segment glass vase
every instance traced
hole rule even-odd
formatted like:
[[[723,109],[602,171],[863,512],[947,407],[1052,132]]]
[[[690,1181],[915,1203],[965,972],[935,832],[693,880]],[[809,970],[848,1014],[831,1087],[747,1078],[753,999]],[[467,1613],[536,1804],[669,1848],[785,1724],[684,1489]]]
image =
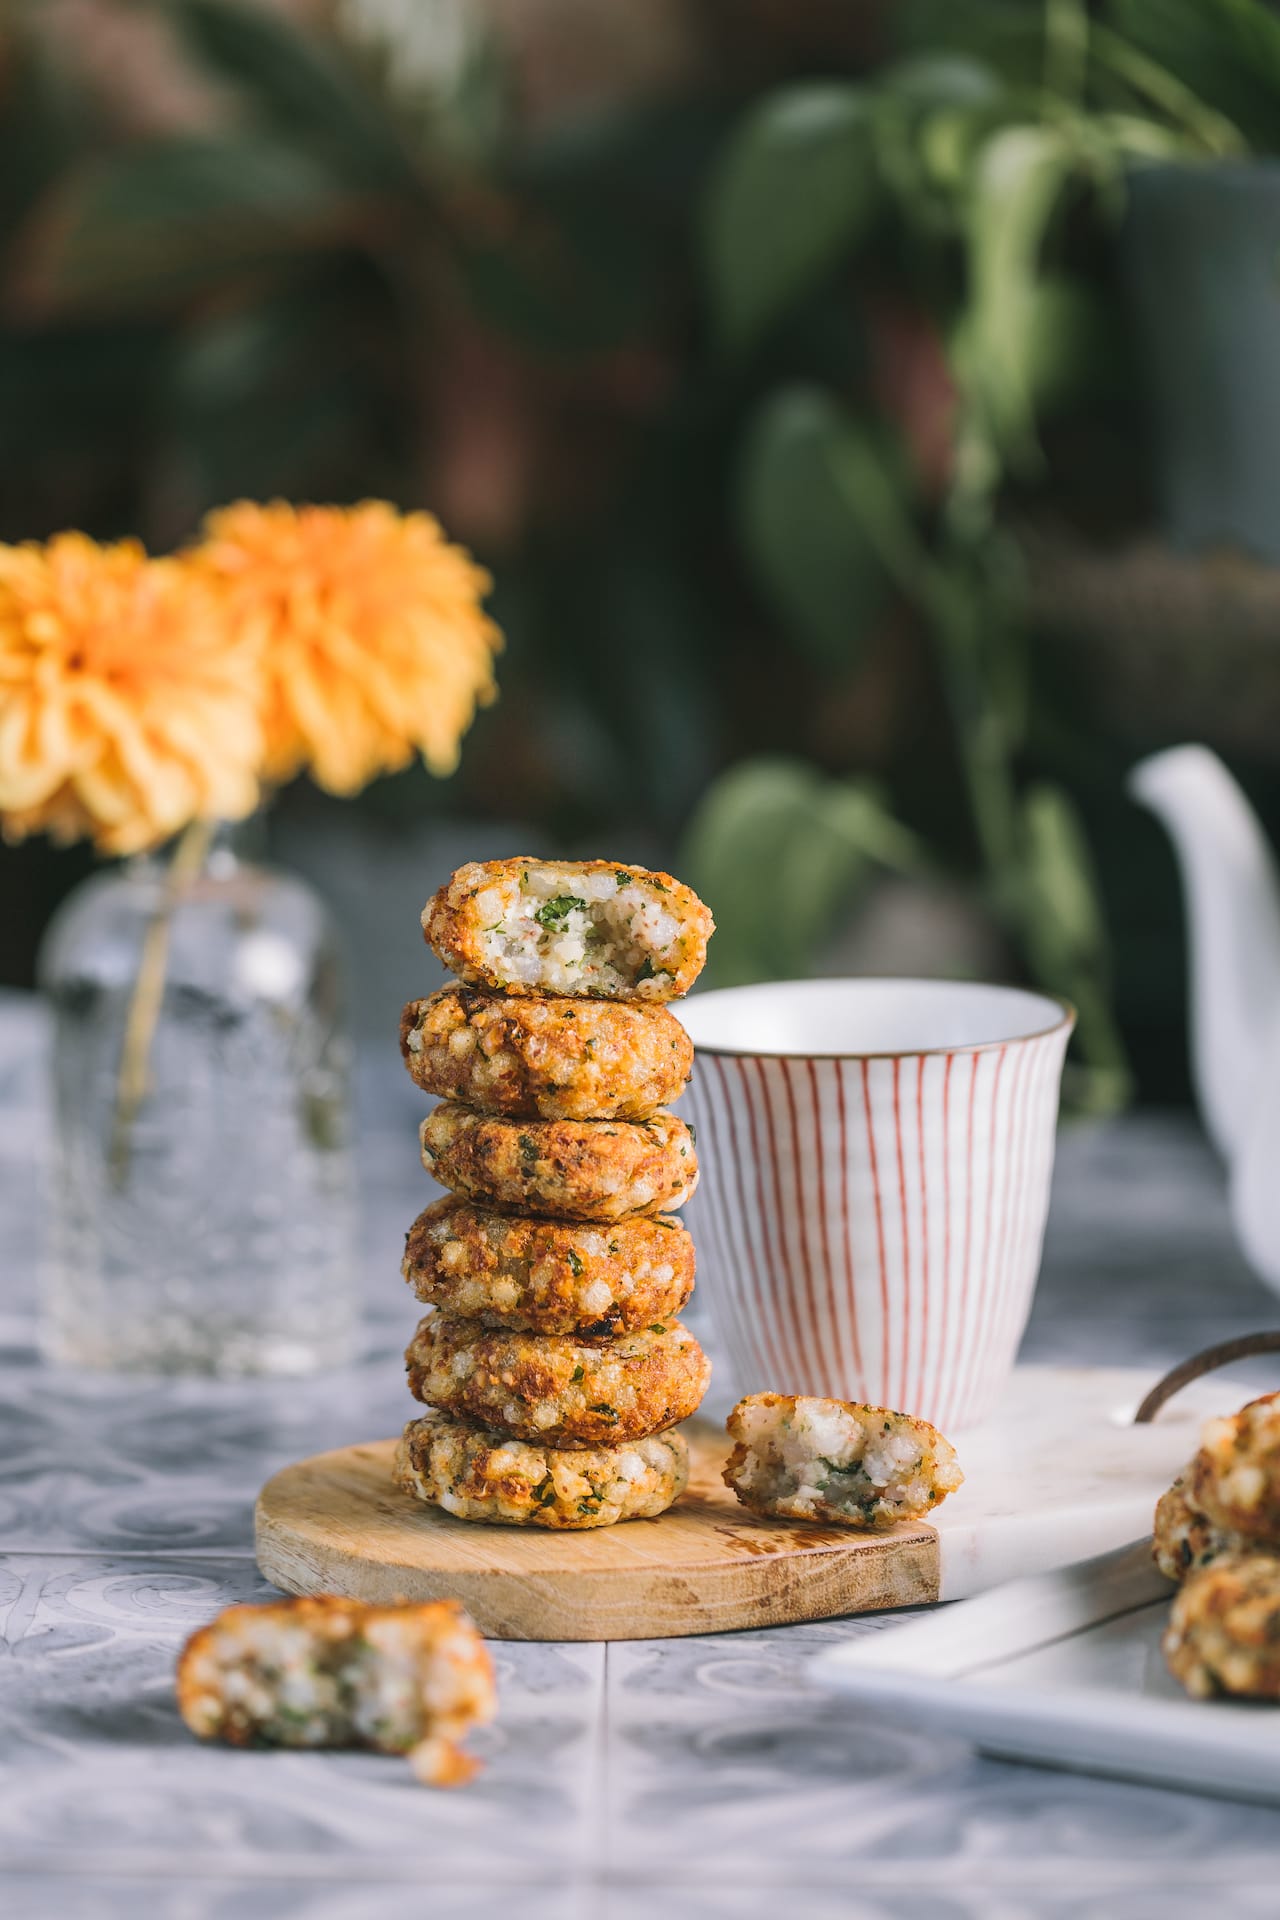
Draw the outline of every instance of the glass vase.
[[[216,1374],[302,1374],[354,1358],[358,1319],[354,1181],[348,1133],[348,1048],[341,1028],[336,940],[324,905],[305,883],[242,858],[243,831],[193,829],[168,856],[139,858],[87,880],[60,907],[42,945],[39,981],[52,1009],[55,1136],[51,1257],[43,1301],[42,1345],[50,1360],[80,1368]]]

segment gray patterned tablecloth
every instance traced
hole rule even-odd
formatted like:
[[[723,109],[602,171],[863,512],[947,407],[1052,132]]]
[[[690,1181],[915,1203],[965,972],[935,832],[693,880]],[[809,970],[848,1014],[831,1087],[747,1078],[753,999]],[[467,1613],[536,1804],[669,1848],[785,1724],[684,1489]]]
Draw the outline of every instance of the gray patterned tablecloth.
[[[862,1726],[847,1708],[807,1690],[805,1662],[818,1647],[883,1628],[888,1617],[652,1644],[496,1646],[502,1716],[479,1742],[489,1763],[476,1785],[448,1796],[417,1788],[405,1764],[372,1756],[238,1753],[199,1746],[186,1735],[172,1702],[171,1663],[184,1635],[226,1603],[267,1594],[251,1558],[251,1500],[265,1476],[294,1457],[398,1428],[406,1407],[399,1354],[413,1315],[396,1272],[403,1229],[424,1194],[413,1129],[421,1105],[393,1059],[366,1062],[362,1102],[368,1337],[366,1354],[345,1373],[302,1384],[144,1382],[57,1374],[37,1362],[33,1341],[47,1119],[43,1088],[44,1029],[34,1004],[0,999],[0,1914],[7,1920],[136,1915],[176,1920],[359,1920],[366,1915],[706,1920],[785,1914],[823,1920],[1189,1920],[1218,1911],[1269,1918],[1280,1911],[1280,1816],[1261,1808],[996,1763],[952,1741]],[[1230,1241],[1219,1175],[1189,1122],[1136,1120],[1063,1139],[1045,1275],[1025,1352],[1029,1358],[1163,1366],[1214,1339],[1277,1320],[1276,1303],[1247,1275]]]

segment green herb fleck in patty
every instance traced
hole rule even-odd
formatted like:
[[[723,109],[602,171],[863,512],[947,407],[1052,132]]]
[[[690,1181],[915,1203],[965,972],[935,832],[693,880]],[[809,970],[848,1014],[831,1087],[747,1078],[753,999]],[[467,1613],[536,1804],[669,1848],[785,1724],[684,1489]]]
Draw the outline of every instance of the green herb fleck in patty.
[[[549,931],[560,932],[565,930],[569,913],[575,910],[586,911],[586,901],[575,896],[561,895],[548,900],[538,909],[534,917],[539,924]]]

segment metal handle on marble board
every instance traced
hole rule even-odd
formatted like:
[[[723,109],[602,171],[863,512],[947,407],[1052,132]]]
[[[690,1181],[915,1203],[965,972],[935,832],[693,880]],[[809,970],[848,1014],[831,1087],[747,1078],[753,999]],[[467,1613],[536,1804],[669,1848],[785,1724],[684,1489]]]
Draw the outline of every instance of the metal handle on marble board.
[[[1271,1330],[1237,1337],[1204,1350],[1170,1370],[1146,1395],[1134,1415],[1134,1424],[1150,1423],[1158,1412],[1175,1394],[1192,1381],[1211,1371],[1240,1359],[1267,1352],[1280,1352],[1280,1330]]]

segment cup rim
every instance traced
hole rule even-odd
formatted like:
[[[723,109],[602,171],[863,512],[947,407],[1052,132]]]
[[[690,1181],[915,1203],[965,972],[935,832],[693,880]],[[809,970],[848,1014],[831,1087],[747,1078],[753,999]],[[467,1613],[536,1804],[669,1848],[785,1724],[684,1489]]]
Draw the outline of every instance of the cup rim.
[[[849,1049],[823,1052],[797,1051],[768,1051],[754,1048],[707,1044],[694,1040],[695,1055],[766,1060],[801,1060],[824,1061],[853,1060],[896,1060],[974,1054],[1045,1039],[1064,1031],[1069,1036],[1078,1020],[1075,1004],[1060,996],[999,981],[953,981],[915,976],[858,976],[819,976],[812,979],[745,982],[735,986],[708,989],[701,999],[763,987],[856,986],[932,986],[965,990],[973,988],[1024,994],[1058,1007],[1060,1017],[1047,1026],[1031,1033],[955,1045],[883,1050]]]

